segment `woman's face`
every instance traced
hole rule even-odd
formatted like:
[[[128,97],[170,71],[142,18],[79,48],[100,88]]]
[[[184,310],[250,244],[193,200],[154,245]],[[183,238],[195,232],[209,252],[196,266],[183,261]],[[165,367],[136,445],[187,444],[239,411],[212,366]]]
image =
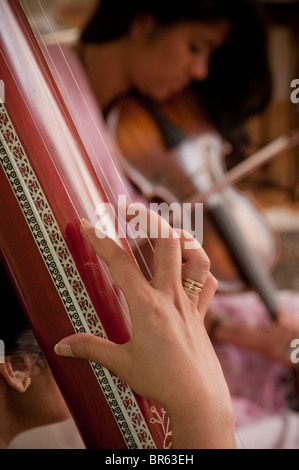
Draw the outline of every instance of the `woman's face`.
[[[170,27],[158,27],[154,22],[150,26],[149,19],[147,24],[136,26],[130,39],[134,41],[131,58],[129,62],[129,75],[132,87],[156,100],[165,100],[173,94],[185,88],[192,80],[203,81],[208,77],[209,73],[210,58],[214,51],[222,47],[226,41],[230,32],[230,21],[222,20],[214,23],[182,22]]]

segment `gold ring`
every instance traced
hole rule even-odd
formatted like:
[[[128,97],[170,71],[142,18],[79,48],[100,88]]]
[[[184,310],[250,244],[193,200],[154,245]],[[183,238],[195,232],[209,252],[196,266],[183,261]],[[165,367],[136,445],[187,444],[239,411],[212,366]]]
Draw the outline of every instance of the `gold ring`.
[[[185,291],[193,294],[198,295],[202,292],[204,285],[196,281],[191,279],[184,276],[182,276],[182,284]]]

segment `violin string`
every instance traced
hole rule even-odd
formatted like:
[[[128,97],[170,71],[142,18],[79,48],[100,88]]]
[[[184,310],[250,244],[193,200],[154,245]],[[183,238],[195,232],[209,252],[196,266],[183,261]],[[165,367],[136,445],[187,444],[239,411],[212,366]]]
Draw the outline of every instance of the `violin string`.
[[[78,83],[70,65],[66,57],[62,47],[45,10],[41,4],[40,0],[38,1],[41,11],[46,21],[50,31],[53,36],[54,41],[57,46],[74,84],[78,91],[83,104],[92,120],[94,126],[98,137],[103,145],[115,173],[116,177],[120,183],[126,197],[130,203],[133,203],[121,175],[120,174],[106,142],[91,110]],[[48,51],[47,46],[41,33],[35,22],[34,16],[29,9],[32,22],[34,22],[38,35],[44,46],[45,51],[47,51],[49,59],[51,62],[58,76],[66,94],[70,98],[62,78],[51,55]],[[101,173],[109,190],[113,197],[115,203],[117,204],[117,196],[110,183],[99,159],[97,159],[97,164],[99,165]],[[136,237],[132,237],[136,249],[150,277],[152,277],[151,271],[135,238]],[[92,150],[95,156],[96,152],[94,146],[91,142],[89,137],[86,138]],[[154,250],[151,242],[148,236],[146,234],[146,239],[150,246],[152,251]],[[130,227],[128,224],[127,229],[128,235],[132,234]],[[98,173],[95,168],[95,173],[98,174]],[[89,162],[94,166],[92,161]],[[23,0],[27,4],[27,0]],[[107,194],[106,195],[109,201]]]

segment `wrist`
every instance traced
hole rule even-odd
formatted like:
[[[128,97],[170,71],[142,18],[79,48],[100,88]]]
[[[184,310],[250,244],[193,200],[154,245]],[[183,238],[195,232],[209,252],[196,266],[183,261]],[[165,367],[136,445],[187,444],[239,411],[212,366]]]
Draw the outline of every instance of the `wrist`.
[[[185,448],[214,449],[231,449],[236,447],[234,419],[230,396],[217,393],[215,396],[198,397],[190,403],[185,404],[181,402],[175,410],[167,411],[171,423],[173,436],[173,449]]]
[[[234,417],[230,393],[218,360],[201,367],[200,373],[196,372],[192,375],[192,382],[184,380],[182,382],[186,385],[182,388],[176,388],[164,405],[164,407],[170,420],[173,433],[173,448],[200,448],[204,449],[213,448],[235,448],[235,438]]]

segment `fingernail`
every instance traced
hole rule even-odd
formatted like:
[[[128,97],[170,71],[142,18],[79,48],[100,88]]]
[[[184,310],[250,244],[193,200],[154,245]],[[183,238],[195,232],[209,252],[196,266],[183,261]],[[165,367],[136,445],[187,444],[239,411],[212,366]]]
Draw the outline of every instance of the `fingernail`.
[[[54,350],[56,354],[62,356],[75,357],[72,351],[71,346],[67,343],[59,343],[55,345]]]

